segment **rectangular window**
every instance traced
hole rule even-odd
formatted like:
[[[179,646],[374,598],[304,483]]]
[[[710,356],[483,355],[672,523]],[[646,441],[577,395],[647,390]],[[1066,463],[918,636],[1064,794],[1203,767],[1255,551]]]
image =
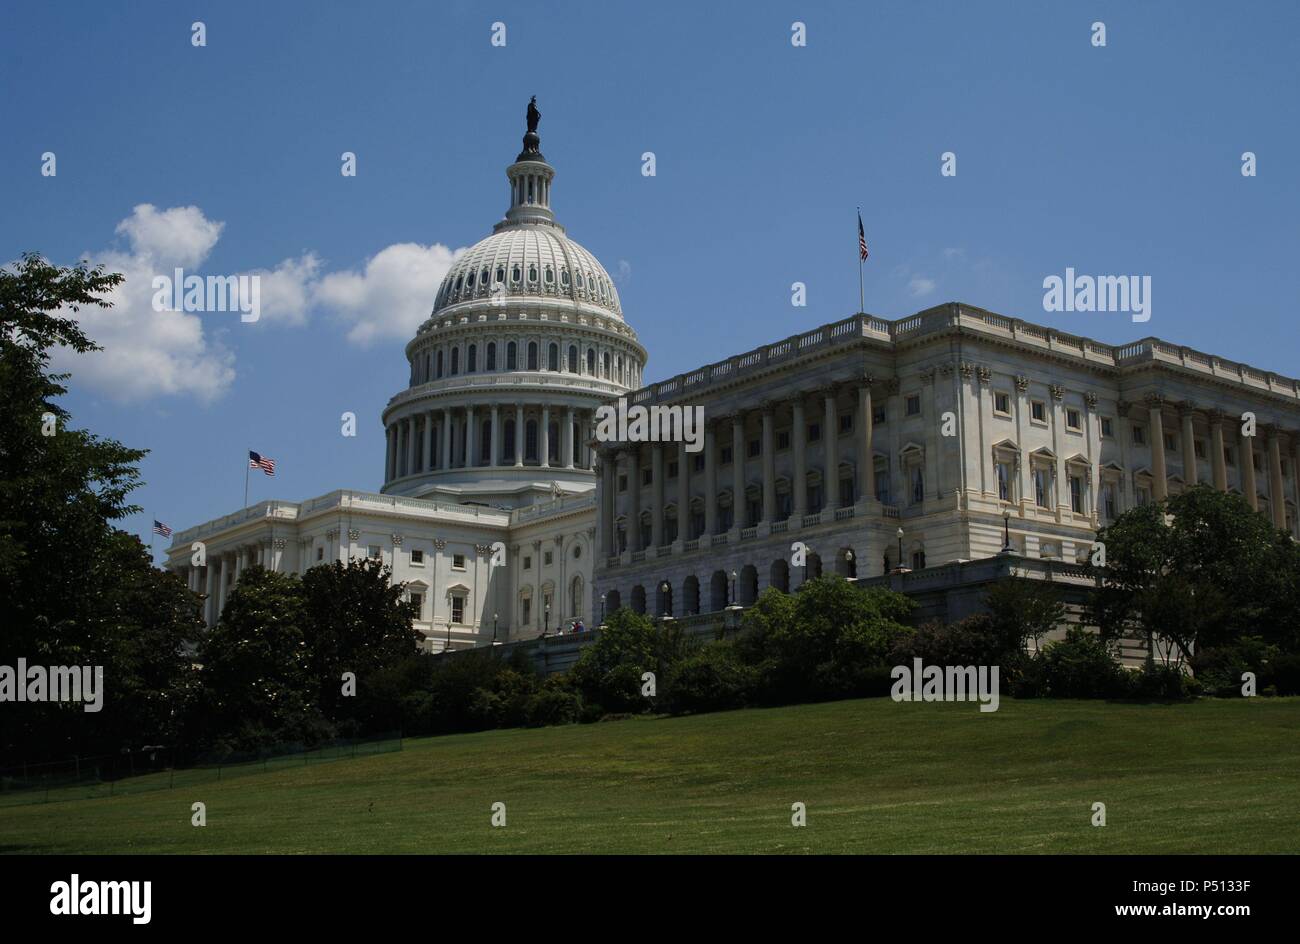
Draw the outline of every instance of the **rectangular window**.
[[[705,465],[705,459],[704,455],[700,454],[693,457],[694,471],[697,472],[703,472]]]
[[[1010,480],[1010,467],[1008,463],[1002,462],[996,463],[996,470],[999,498],[1001,501],[1011,501]]]
[[[913,504],[921,504],[924,500],[924,478],[922,469],[919,465],[912,468],[911,479],[911,496]]]
[[[413,549],[411,552],[411,559],[410,561],[413,566],[419,566],[424,564],[424,551],[417,549]]]
[[[906,406],[906,415],[911,416],[921,415],[921,398],[919,394],[914,394],[907,397],[905,402]]]
[[[807,488],[807,505],[809,513],[814,514],[820,512],[823,504],[822,497],[822,489],[820,485],[809,485]]]
[[[1105,513],[1107,520],[1111,521],[1115,520],[1117,516],[1116,512],[1115,487],[1113,483],[1107,483],[1103,489],[1103,500]]]
[[[1008,393],[1004,392],[994,392],[994,412],[1006,416],[1010,416],[1010,397]]]
[[[1066,414],[1066,424],[1068,429],[1078,431],[1082,430],[1080,414],[1078,410],[1074,409],[1067,409]]]
[[[807,428],[807,442],[819,442],[821,435],[820,423],[810,423]]]
[[[853,415],[849,413],[839,415],[838,420],[838,427],[841,434],[851,432],[853,428]]]
[[[1138,506],[1144,506],[1150,503],[1151,499],[1151,493],[1149,488],[1144,486],[1138,486],[1136,490],[1136,497]]]
[[[410,593],[410,602],[414,605],[416,613],[416,619],[422,619],[423,595],[418,593]]]
[[[1194,440],[1194,454],[1197,459],[1205,459],[1206,455],[1206,448],[1203,440]]]
[[[531,623],[531,598],[524,598],[522,602],[522,617],[521,621],[525,626]]]
[[[748,458],[754,458],[761,456],[761,439],[754,439],[749,441],[748,446]]]
[[[878,425],[885,424],[887,420],[886,406],[882,404],[880,405],[873,405],[873,424]]]
[[[653,470],[650,468],[645,468],[642,473],[642,485],[648,486],[648,485],[652,484],[652,476]]]
[[[1146,441],[1145,436],[1145,427],[1135,424],[1132,427],[1132,443],[1135,445],[1144,445]]]
[[[323,561],[323,547],[318,547],[316,550],[316,561]]]
[[[452,609],[451,622],[459,624],[464,622],[464,606],[465,600],[463,596],[457,595],[453,595],[451,599]]]
[[[875,488],[877,500],[884,504],[888,504],[891,502],[890,491],[890,476],[888,470],[878,470],[875,475]]]
[[[1033,474],[1035,493],[1035,499],[1037,507],[1049,508],[1049,489],[1048,470],[1040,468],[1034,470]]]
[[[721,456],[720,465],[730,465],[732,462],[732,449],[730,446],[726,446],[721,449]]]
[[[674,461],[668,464],[668,478],[678,478],[679,470],[678,462]]]
[[[627,489],[628,482],[626,474],[620,474],[618,478],[618,492],[625,492]]]
[[[1166,452],[1177,452],[1177,439],[1175,434],[1171,433],[1164,433],[1164,444]]]
[[[532,564],[532,560],[531,555],[525,555],[523,559],[523,570],[531,570]]]
[[[543,566],[551,566],[553,562],[553,552],[549,551],[545,551],[543,557]]]
[[[1107,417],[1102,417],[1100,421],[1101,435],[1104,438],[1113,438],[1113,422],[1111,418]]]
[[[1070,476],[1071,507],[1073,512],[1077,514],[1083,514],[1083,485],[1081,477],[1077,476]]]
[[[781,431],[776,434],[777,446],[778,450],[786,450],[790,448],[790,431]]]
[[[1235,459],[1233,449],[1230,447],[1224,447],[1224,460],[1226,465],[1230,467],[1235,467]]]
[[[1046,404],[1042,401],[1031,401],[1031,417],[1032,421],[1046,425]]]
[[[452,569],[457,570],[465,570],[465,556],[462,554],[453,554]]]
[[[381,548],[377,545],[370,545],[368,548],[368,557],[372,559],[379,559],[381,556]]]

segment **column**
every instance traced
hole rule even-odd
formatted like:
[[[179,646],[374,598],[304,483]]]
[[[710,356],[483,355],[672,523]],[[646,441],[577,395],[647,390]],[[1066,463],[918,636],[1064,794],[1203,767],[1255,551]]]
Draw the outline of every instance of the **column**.
[[[1052,448],[1056,456],[1054,480],[1055,484],[1057,511],[1059,515],[1068,515],[1071,511],[1068,475],[1063,437],[1065,415],[1063,404],[1064,389],[1062,385],[1052,384],[1049,390],[1052,401]]]
[[[1268,449],[1270,482],[1269,487],[1270,505],[1274,526],[1285,531],[1286,527],[1284,486],[1281,466],[1280,439],[1278,431],[1275,426],[1268,432]]]
[[[838,418],[837,393],[832,385],[824,395],[824,429],[823,433],[824,455],[823,485],[825,497],[824,505],[828,512],[840,507],[838,464]]]
[[[1188,488],[1198,483],[1198,474],[1194,435],[1193,416],[1194,404],[1188,401],[1182,404],[1180,412],[1183,459],[1183,477]]]
[[[544,405],[542,411],[541,428],[539,431],[539,447],[540,465],[544,468],[548,467],[550,462],[549,447],[549,428],[550,410],[549,405]]]
[[[628,489],[629,499],[627,531],[628,548],[633,552],[641,550],[640,531],[640,498],[641,476],[639,460],[639,444],[632,443],[628,451]]]
[[[606,558],[617,555],[615,540],[616,483],[617,452],[613,450],[602,450],[599,455],[602,487],[601,494],[601,506],[602,517],[601,528],[603,553]]]
[[[652,470],[651,546],[658,549],[663,543],[664,493],[664,452],[662,443],[655,443],[650,446]]]
[[[395,429],[391,424],[386,431],[386,451],[385,480],[390,481],[394,479],[395,475],[393,470],[395,454]]]
[[[860,500],[876,501],[874,474],[874,454],[872,442],[874,430],[874,421],[872,395],[872,378],[865,378],[859,387],[859,409],[861,437],[859,443],[860,454],[858,459],[861,485],[859,495]]]
[[[574,469],[573,455],[574,451],[573,440],[573,410],[570,406],[564,409],[564,422],[561,446],[564,458],[563,465],[565,469]]]
[[[693,457],[687,450],[684,438],[678,445],[678,512],[677,516],[678,524],[678,533],[677,540],[682,543],[690,539],[690,526],[691,522],[690,503],[690,474]]]
[[[763,404],[762,415],[762,485],[763,492],[762,521],[769,526],[776,520],[774,416],[774,405],[770,402]]]
[[[712,424],[706,421],[704,439],[705,465],[705,534],[711,536],[716,533],[717,517],[717,452],[714,428]]]
[[[1150,431],[1149,444],[1151,453],[1154,499],[1160,501],[1168,498],[1162,411],[1163,397],[1153,394],[1147,397],[1150,421]]]
[[[1130,509],[1135,504],[1125,496],[1133,494],[1133,464],[1130,460],[1130,452],[1132,441],[1130,412],[1132,405],[1130,401],[1117,400],[1116,409],[1117,436],[1120,454],[1120,465],[1124,471],[1120,481],[1117,496],[1117,510],[1120,514]]]
[[[515,447],[514,464],[517,468],[524,466],[525,423],[523,405],[516,402],[515,407]]]
[[[225,604],[227,585],[227,557],[224,553],[217,558],[219,563],[218,570],[218,584],[216,596],[217,600],[216,610],[214,616],[214,624],[218,621]]]
[[[464,465],[468,468],[479,465],[479,445],[480,431],[474,417],[474,409],[472,405],[466,405],[466,452]]]
[[[1019,446],[1019,494],[1022,513],[1024,508],[1035,504],[1035,494],[1031,480],[1031,466],[1026,427],[1030,409],[1027,396],[1029,381],[1026,376],[1017,376],[1015,379],[1017,394],[1016,423],[1017,433],[1017,442]]]
[[[204,604],[205,625],[211,626],[215,624],[216,620],[214,592],[214,567],[210,561],[204,566],[204,590],[206,598]]]
[[[426,411],[422,414],[424,421],[424,457],[423,468],[428,472],[433,471],[433,444],[434,434],[433,411]]]
[[[806,512],[806,460],[805,451],[806,425],[802,395],[797,395],[792,404],[791,448],[793,460],[792,503],[792,516],[797,526],[801,526],[803,516]]]
[[[745,455],[744,416],[743,412],[738,412],[732,417],[733,489],[733,529],[737,530],[744,527],[746,506],[745,487]]]
[[[418,453],[417,449],[416,422],[414,417],[408,417],[405,421],[407,432],[407,465],[408,475],[416,473],[416,466]]]
[[[1239,480],[1243,495],[1252,509],[1258,510],[1258,501],[1255,477],[1253,445],[1253,437],[1242,434],[1239,439],[1240,443],[1238,459],[1239,465]]]
[[[452,425],[452,411],[450,407],[446,407],[443,412],[442,447],[441,465],[444,470],[450,470],[452,466],[452,441],[451,437]]]
[[[1211,439],[1211,459],[1213,483],[1215,489],[1225,493],[1228,489],[1222,421],[1222,414],[1216,410],[1211,412],[1209,416]]]
[[[490,424],[490,433],[491,437],[490,448],[490,465],[494,467],[498,466],[500,462],[500,448],[502,437],[499,415],[499,405],[494,403],[491,407]]]

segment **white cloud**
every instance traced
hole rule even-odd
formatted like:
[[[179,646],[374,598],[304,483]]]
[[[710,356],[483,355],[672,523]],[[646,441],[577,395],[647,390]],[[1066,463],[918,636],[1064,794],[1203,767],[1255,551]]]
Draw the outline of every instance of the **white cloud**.
[[[409,339],[431,311],[438,287],[449,268],[465,249],[452,250],[440,243],[427,246],[411,243],[389,245],[367,261],[363,272],[349,271],[330,273],[321,278],[314,292],[315,301],[333,311],[350,326],[347,336],[353,343],[364,346],[381,339]]]
[[[258,323],[271,322],[281,322],[295,327],[305,325],[311,307],[321,262],[314,252],[306,251],[298,259],[285,259],[273,270],[254,270],[248,274],[258,276],[260,289],[260,317]]]
[[[203,318],[238,318],[231,315],[210,315],[154,310],[152,280],[155,273],[168,272],[175,266],[194,267],[204,262],[220,235],[223,223],[208,220],[197,207],[180,207],[159,211],[151,205],[141,204],[115,230],[127,237],[131,251],[106,250],[82,255],[126,277],[107,297],[113,306],[107,310],[85,305],[75,315],[90,338],[104,350],[79,355],[65,349],[53,352],[54,369],[72,372],[74,381],[94,388],[119,401],[135,401],[155,395],[191,395],[208,402],[226,391],[235,378],[233,353],[205,335]]]
[[[919,276],[913,276],[908,283],[908,290],[913,297],[922,297],[933,293],[937,287],[937,283],[933,280]]]

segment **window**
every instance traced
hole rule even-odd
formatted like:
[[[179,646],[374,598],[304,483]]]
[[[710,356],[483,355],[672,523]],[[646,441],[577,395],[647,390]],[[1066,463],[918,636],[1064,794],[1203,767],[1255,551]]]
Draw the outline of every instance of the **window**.
[[[926,566],[926,560],[924,550],[918,550],[912,553],[912,569],[915,570],[924,569]]]
[[[464,622],[464,607],[465,599],[462,595],[456,594],[451,597],[452,612],[451,617],[451,622],[459,624]]]
[[[1006,462],[998,462],[995,467],[997,479],[999,499],[1003,501],[1011,501],[1010,478],[1010,465]]]
[[[576,345],[570,345],[568,351],[568,371],[571,373],[578,373],[579,369],[579,357]]]
[[[1175,433],[1164,433],[1164,447],[1167,452],[1177,452],[1177,439]]]
[[[582,549],[581,545],[574,545],[572,555],[574,559],[579,559],[582,553]]]
[[[749,458],[754,458],[761,455],[761,441],[758,439],[753,439],[748,442],[748,447],[747,454]]]
[[[551,343],[548,348],[548,369],[551,371],[559,371],[559,349],[557,343]]]
[[[1104,438],[1113,438],[1113,420],[1108,417],[1102,417],[1100,420],[1101,436]]]
[[[1010,416],[1010,397],[1008,393],[1004,392],[994,392],[994,412],[1006,416]]]
[[[443,375],[443,354],[442,350],[438,350],[436,354],[436,377],[440,379]]]
[[[1080,414],[1077,409],[1067,409],[1066,414],[1066,424],[1068,429],[1078,431],[1082,430]]]
[[[618,492],[625,492],[627,489],[628,481],[626,473],[618,475]]]
[[[522,609],[521,613],[522,617],[521,621],[524,625],[528,625],[531,621],[531,599],[526,597],[522,600]]]
[[[553,552],[549,551],[545,551],[543,557],[543,566],[551,566],[553,562]]]
[[[586,357],[586,370],[589,375],[594,375],[596,372],[596,359],[595,350],[589,347]]]
[[[516,342],[512,341],[507,344],[506,370],[514,371],[517,367],[517,347]]]
[[[410,595],[410,601],[414,606],[417,619],[422,619],[423,607],[423,594],[413,592]]]
[[[1069,480],[1071,497],[1071,507],[1073,512],[1077,514],[1083,514],[1083,484],[1081,476],[1070,476]]]
[[[878,425],[886,423],[887,419],[886,407],[882,404],[878,405],[873,405],[873,424]]]
[[[1050,489],[1049,474],[1047,469],[1039,468],[1034,470],[1033,474],[1035,493],[1035,500],[1038,507],[1049,508]]]
[[[1140,425],[1134,424],[1132,428],[1132,443],[1135,445],[1144,445],[1146,441],[1145,436],[1145,428]]]
[[[921,504],[924,500],[924,480],[923,471],[920,465],[916,465],[911,472],[911,500],[913,504]]]
[[[702,472],[705,467],[705,457],[702,455],[695,455],[693,458],[693,467],[695,472]]]
[[[853,425],[853,415],[849,413],[839,415],[838,420],[838,429],[840,434],[848,433],[852,431]]]
[[[822,508],[823,502],[822,488],[820,484],[807,485],[806,495],[807,497],[807,504],[809,512],[814,514],[819,512]]]
[[[459,570],[465,570],[466,567],[464,554],[453,554],[452,569]]]
[[[1233,449],[1230,447],[1224,447],[1224,460],[1226,465],[1230,467],[1235,467],[1235,459]]]
[[[532,566],[532,559],[531,555],[525,555],[523,558],[523,570],[531,570]]]
[[[1103,486],[1102,500],[1106,519],[1112,521],[1116,519],[1117,513],[1115,490],[1115,485],[1112,483],[1108,483]]]
[[[810,423],[807,428],[807,441],[811,443],[819,441],[821,437],[821,429],[819,423]]]
[[[851,505],[855,502],[854,487],[854,480],[851,478],[842,478],[839,482],[839,502],[841,506],[846,506]]]
[[[668,464],[667,478],[676,478],[679,473],[679,467],[678,462],[674,461]]]
[[[1205,459],[1206,453],[1206,448],[1203,440],[1194,440],[1194,454],[1197,459]]]
[[[919,394],[908,395],[905,402],[906,406],[906,415],[911,416],[920,415],[921,411],[921,398]]]
[[[776,434],[777,450],[785,450],[790,448],[790,431],[781,431]]]
[[[889,504],[891,500],[890,491],[890,478],[888,470],[878,470],[875,475],[875,490],[878,501],[884,504]]]
[[[724,446],[721,450],[721,465],[729,465],[732,461],[732,448],[729,446]]]
[[[318,547],[316,550],[316,561],[323,561],[323,547]]]
[[[536,342],[529,342],[527,349],[527,369],[533,371],[537,370],[538,364],[538,348]]]
[[[459,347],[453,347],[451,353],[451,358],[450,373],[456,376],[459,372]]]
[[[467,357],[467,372],[476,372],[477,368],[477,347],[474,343],[468,346]]]
[[[421,566],[424,562],[424,552],[418,549],[414,549],[411,551],[410,562],[413,566]]]
[[[497,369],[496,364],[496,342],[489,342],[486,351],[486,371],[494,371]]]
[[[1151,492],[1149,487],[1140,485],[1136,489],[1136,498],[1138,506],[1145,506],[1151,502]]]
[[[381,548],[377,545],[370,545],[368,548],[368,557],[372,559],[381,559]]]
[[[642,484],[647,486],[652,484],[653,476],[653,470],[647,467],[642,472]]]
[[[1042,401],[1031,401],[1031,421],[1041,424],[1046,424],[1046,404]]]

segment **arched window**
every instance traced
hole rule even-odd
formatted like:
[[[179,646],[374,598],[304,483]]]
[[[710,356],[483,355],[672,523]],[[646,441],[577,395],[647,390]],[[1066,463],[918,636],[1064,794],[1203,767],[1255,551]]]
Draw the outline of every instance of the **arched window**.
[[[556,421],[549,424],[548,443],[548,458],[551,463],[562,462],[562,458],[559,447],[559,425]]]
[[[481,429],[481,435],[479,441],[479,465],[488,465],[491,461],[491,449],[494,432],[492,423],[490,418],[483,421]]]
[[[583,581],[581,575],[573,577],[570,587],[570,614],[575,618],[581,619],[584,615],[584,604]]]
[[[515,458],[516,424],[514,419],[507,419],[504,424],[504,436],[502,453],[503,457],[503,461],[512,463]]]
[[[538,279],[537,269],[535,265],[530,265],[528,272],[528,282],[532,284],[536,283]]]
[[[534,371],[538,369],[538,347],[536,341],[530,341],[528,345],[527,362],[527,369]]]
[[[603,355],[603,376],[606,380],[610,378],[610,354],[606,351]]]
[[[504,283],[505,277],[505,272],[504,267],[499,267],[496,269],[495,280],[498,283]]]
[[[486,349],[486,362],[485,369],[488,371],[496,371],[496,346],[495,342],[489,342]]]
[[[568,352],[568,371],[571,373],[577,373],[579,369],[578,360],[578,350],[576,345],[570,345]]]
[[[516,342],[510,341],[507,346],[506,365],[507,370],[512,371],[517,369],[517,349]]]
[[[595,375],[596,371],[596,360],[594,348],[589,348],[587,352],[586,363],[586,370],[588,375]]]
[[[487,287],[489,280],[489,275],[488,270],[485,268],[480,271],[480,285],[483,289]]]
[[[552,371],[559,371],[559,352],[558,345],[553,342],[549,345],[548,352],[548,369]]]
[[[519,265],[515,265],[512,270],[512,283],[518,284],[522,278],[522,271]]]
[[[467,372],[476,372],[477,368],[477,349],[475,343],[468,346],[467,359]]]
[[[525,461],[538,461],[538,425],[536,420],[529,419],[525,425]]]
[[[450,373],[455,376],[459,371],[459,347],[453,347],[451,354],[451,362]]]
[[[545,275],[545,281],[548,286],[554,282],[554,274],[553,270],[549,265],[544,269]]]
[[[569,286],[570,280],[569,271],[565,268],[561,268],[561,285],[566,288]]]
[[[443,375],[443,353],[441,349],[439,349],[436,354],[436,377],[440,379]]]

